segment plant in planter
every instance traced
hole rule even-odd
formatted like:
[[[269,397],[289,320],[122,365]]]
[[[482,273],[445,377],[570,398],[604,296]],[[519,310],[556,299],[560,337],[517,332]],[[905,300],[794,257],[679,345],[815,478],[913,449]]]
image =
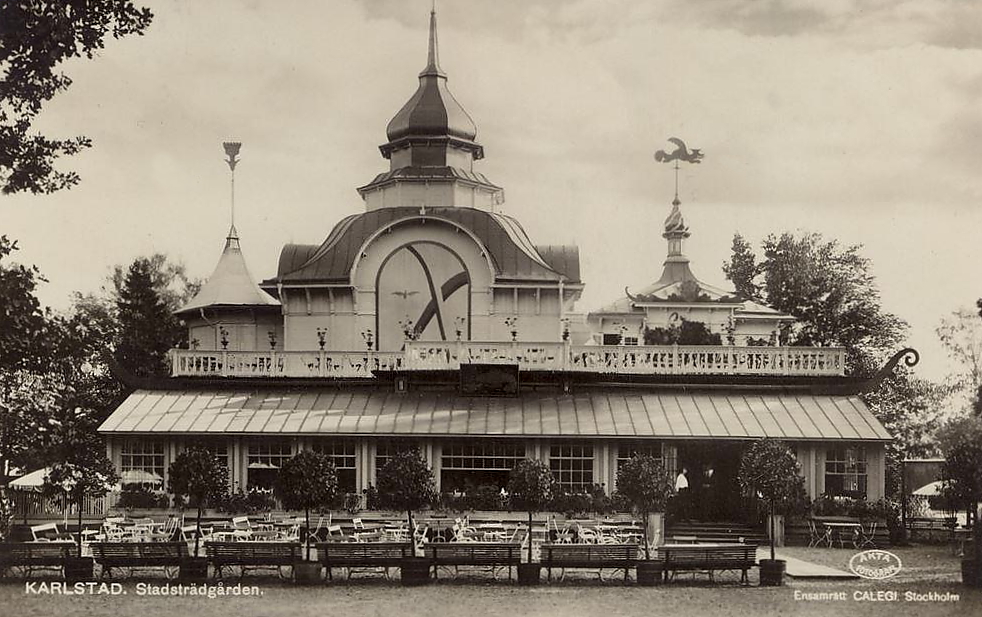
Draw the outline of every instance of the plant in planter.
[[[305,450],[285,462],[281,468],[274,484],[274,493],[286,509],[303,510],[305,514],[305,524],[303,532],[306,549],[305,563],[293,565],[296,582],[309,583],[316,581],[320,576],[320,563],[310,561],[310,544],[309,540],[310,518],[310,509],[329,508],[335,500],[338,490],[337,472],[329,456],[317,452]]]
[[[975,587],[982,587],[982,522],[979,521],[978,510],[979,503],[982,499],[982,416],[969,416],[949,422],[938,432],[938,439],[945,459],[944,474],[950,486],[950,494],[957,502],[969,505],[976,516],[973,524],[974,536],[974,550],[972,556],[962,560],[962,579],[964,584]]]
[[[648,537],[649,515],[654,512],[664,512],[669,499],[673,495],[674,487],[667,471],[657,459],[647,454],[635,454],[631,459],[619,464],[617,474],[617,490],[631,505],[634,510],[643,517],[643,534],[645,562],[639,565],[637,571],[638,583],[650,585],[656,583],[661,564],[655,565],[650,562],[650,550]]]
[[[418,450],[412,449],[394,454],[389,460],[377,473],[377,488],[380,505],[385,508],[407,511],[410,538],[414,537],[412,512],[430,504],[436,496],[433,474]],[[404,561],[401,568],[402,582],[407,585],[423,584],[429,580],[429,561],[413,557]]]
[[[528,512],[528,563],[519,565],[519,582],[523,584],[534,584],[539,581],[541,564],[532,562],[532,537],[533,515],[545,509],[552,501],[557,485],[556,481],[549,467],[541,461],[528,459],[517,462],[510,473],[507,489],[511,508]]]
[[[207,559],[198,557],[201,532],[201,520],[203,508],[220,503],[225,499],[228,485],[228,473],[226,467],[220,464],[213,453],[204,447],[195,445],[189,448],[176,457],[169,467],[168,474],[168,491],[176,496],[187,499],[189,505],[196,507],[196,530],[194,548],[191,558],[181,565],[180,577],[184,582],[203,582],[207,577]]]
[[[782,586],[785,567],[785,560],[777,560],[775,556],[775,516],[779,510],[782,511],[799,503],[804,492],[804,485],[799,464],[790,449],[782,443],[776,440],[766,438],[754,442],[743,455],[739,470],[739,482],[743,490],[750,495],[755,495],[767,502],[770,515],[770,560],[760,560],[760,585],[765,586]]]
[[[76,506],[78,519],[77,558],[66,561],[64,568],[66,580],[70,582],[91,580],[93,576],[93,563],[91,557],[82,558],[82,522],[85,497],[101,497],[113,489],[120,479],[111,461],[107,458],[104,441],[94,432],[94,423],[89,422],[84,411],[76,409],[75,413],[56,425],[52,447],[50,451],[50,470],[45,480],[45,490],[62,492],[68,501]]]

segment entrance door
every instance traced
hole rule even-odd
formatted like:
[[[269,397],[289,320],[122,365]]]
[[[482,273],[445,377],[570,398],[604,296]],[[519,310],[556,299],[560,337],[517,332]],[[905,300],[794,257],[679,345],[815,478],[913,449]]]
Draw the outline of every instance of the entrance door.
[[[714,441],[710,442],[693,442],[678,446],[678,468],[680,472],[685,469],[689,485],[688,494],[685,498],[686,503],[681,514],[683,518],[699,521],[743,521],[749,518],[751,514],[745,507],[745,501],[741,494],[737,477],[743,448],[739,443]]]

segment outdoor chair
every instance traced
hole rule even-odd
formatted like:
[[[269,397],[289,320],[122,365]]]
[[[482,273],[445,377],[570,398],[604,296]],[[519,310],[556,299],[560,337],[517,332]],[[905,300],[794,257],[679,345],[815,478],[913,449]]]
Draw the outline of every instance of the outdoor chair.
[[[231,518],[231,535],[237,539],[247,539],[252,536],[253,530],[250,522],[248,516],[240,516]]]
[[[74,539],[71,534],[60,530],[57,523],[46,523],[48,524],[37,525],[30,528],[34,542],[47,541],[70,541]]]
[[[309,532],[308,537],[318,542],[325,542],[328,536],[328,530],[331,525],[332,518],[330,514],[327,516],[320,516],[313,531]]]
[[[365,526],[361,518],[352,518],[352,525],[355,530],[364,530]]]
[[[808,524],[810,537],[808,547],[814,547],[824,543],[826,546],[831,548],[833,541],[831,528],[825,527],[824,526],[820,532],[813,518],[807,520]]]
[[[857,548],[861,549],[867,547],[877,548],[875,541],[875,536],[878,525],[878,521],[872,521],[867,525],[861,526],[859,531],[860,535],[859,544]]]
[[[594,530],[589,528],[581,527],[578,529],[579,543],[590,544],[599,544],[599,534]]]

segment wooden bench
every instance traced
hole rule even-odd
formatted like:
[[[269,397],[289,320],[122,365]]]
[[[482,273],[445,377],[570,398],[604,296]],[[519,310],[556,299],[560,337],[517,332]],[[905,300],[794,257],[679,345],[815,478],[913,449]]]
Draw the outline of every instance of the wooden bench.
[[[288,566],[292,568],[293,564],[302,559],[301,546],[299,542],[258,542],[252,541],[230,542],[213,542],[207,541],[205,545],[208,560],[214,566],[216,578],[222,579],[223,571],[227,568],[240,567],[240,577],[245,575],[246,571],[252,569],[276,569],[279,575],[283,577],[282,568]]]
[[[637,565],[638,557],[638,546],[634,544],[547,544],[541,545],[541,564],[547,568],[547,579],[551,580],[552,568],[583,568],[596,569],[599,577],[603,580],[602,569],[623,569],[625,582],[629,576],[629,570]]]
[[[333,580],[332,568],[346,568],[350,579],[352,569],[359,568],[384,568],[399,567],[403,558],[414,556],[413,547],[410,543],[402,542],[325,542],[315,544],[321,562],[326,569],[329,580]]]
[[[657,550],[664,563],[665,580],[681,571],[700,572],[708,573],[710,581],[714,581],[714,573],[730,570],[741,572],[741,584],[748,584],[748,570],[756,565],[756,545],[732,543],[707,544],[695,544],[661,545]]]
[[[513,568],[521,563],[521,545],[517,543],[475,542],[437,542],[424,544],[423,549],[424,557],[429,559],[435,579],[439,567],[480,566],[489,567],[494,575],[496,568],[503,567],[508,569],[509,581],[513,578]]]
[[[72,555],[75,545],[67,542],[24,542],[22,543],[0,543],[0,578],[4,577],[9,569],[16,568],[21,568],[25,579],[36,570],[52,569],[62,571],[64,560]]]
[[[112,570],[118,568],[129,568],[131,577],[136,569],[152,569],[163,568],[166,574],[171,575],[166,569],[180,566],[181,561],[189,557],[188,548],[186,542],[94,542],[90,545],[95,562],[99,564],[102,570],[102,577],[112,577]]]

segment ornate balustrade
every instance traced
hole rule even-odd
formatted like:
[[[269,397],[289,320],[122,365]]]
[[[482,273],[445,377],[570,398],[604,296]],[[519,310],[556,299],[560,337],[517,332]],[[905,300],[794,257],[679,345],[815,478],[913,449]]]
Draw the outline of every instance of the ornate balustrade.
[[[366,351],[219,351],[171,350],[172,374],[176,376],[266,377],[371,377],[374,371],[403,370],[453,370],[466,363],[500,364],[518,364],[522,370],[571,371],[616,374],[810,376],[842,376],[845,371],[845,349],[839,348],[791,347],[683,346],[589,346],[555,342],[443,342],[409,341],[403,351],[391,352]]]

